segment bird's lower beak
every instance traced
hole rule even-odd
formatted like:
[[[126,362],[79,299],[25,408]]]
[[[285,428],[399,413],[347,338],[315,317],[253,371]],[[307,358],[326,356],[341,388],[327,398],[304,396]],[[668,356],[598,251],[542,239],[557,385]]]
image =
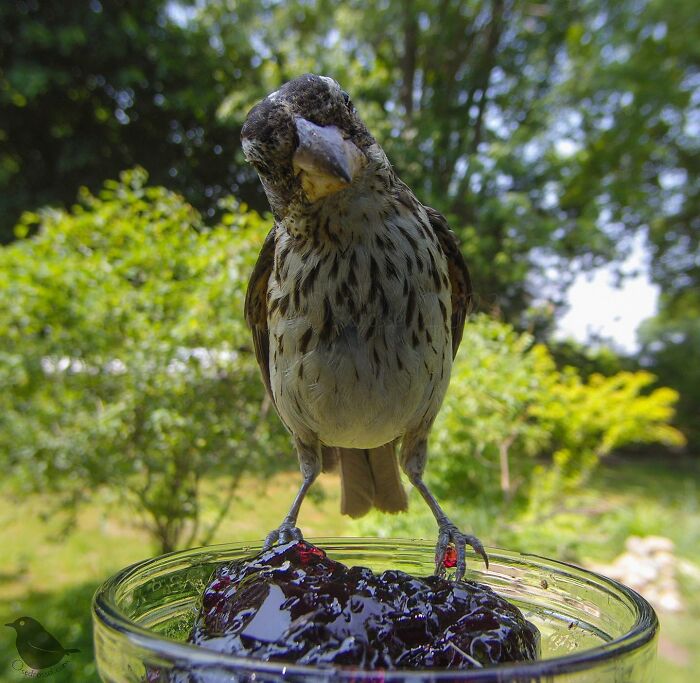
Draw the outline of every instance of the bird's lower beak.
[[[319,126],[299,116],[295,121],[299,142],[293,157],[294,172],[302,175],[302,185],[311,201],[340,190],[350,185],[367,160],[362,151],[349,140],[344,139],[339,129],[334,126]]]
[[[14,628],[14,624],[10,623],[5,623],[4,625],[11,628]]]

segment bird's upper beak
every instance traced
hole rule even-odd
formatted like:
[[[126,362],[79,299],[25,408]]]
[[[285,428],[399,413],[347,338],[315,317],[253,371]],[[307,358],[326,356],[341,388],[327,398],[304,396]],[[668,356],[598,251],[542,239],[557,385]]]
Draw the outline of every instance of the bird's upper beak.
[[[297,117],[295,122],[299,143],[293,157],[294,173],[301,174],[302,186],[311,201],[348,187],[367,162],[364,153],[350,141],[343,138],[340,130],[334,126],[319,126],[301,117]]]
[[[5,626],[13,628],[15,628],[15,624],[13,623],[5,623]]]

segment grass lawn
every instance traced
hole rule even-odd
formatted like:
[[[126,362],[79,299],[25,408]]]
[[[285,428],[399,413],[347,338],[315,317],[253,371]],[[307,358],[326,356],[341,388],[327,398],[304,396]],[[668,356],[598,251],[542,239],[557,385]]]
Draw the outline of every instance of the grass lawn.
[[[675,683],[695,681],[700,662],[700,583],[692,568],[700,568],[700,462],[644,459],[638,461],[624,460],[606,465],[576,503],[577,515],[561,515],[534,529],[518,528],[504,536],[495,530],[477,529],[483,540],[519,549],[582,561],[609,561],[622,550],[628,535],[665,535],[674,541],[680,564],[692,570],[679,574],[686,609],[680,614],[660,614],[662,625],[658,681]],[[118,569],[152,554],[147,536],[130,525],[127,511],[97,500],[82,510],[75,530],[65,537],[61,532],[61,519],[42,519],[46,501],[39,496],[17,502],[6,495],[0,502],[0,546],[3,550],[0,571],[0,618],[3,624],[25,614],[36,618],[59,638],[65,647],[78,647],[82,652],[72,655],[67,667],[49,678],[57,682],[97,680],[91,649],[90,599],[98,583]],[[297,473],[281,474],[265,485],[251,478],[240,486],[240,496],[214,541],[257,540],[282,520],[300,479]],[[339,486],[336,476],[322,476],[318,493],[304,505],[300,522],[307,536],[356,535],[358,526],[338,513]],[[11,666],[18,657],[14,648],[14,632],[3,628],[0,640],[0,681],[20,681],[25,677]],[[459,517],[470,518],[468,509]]]

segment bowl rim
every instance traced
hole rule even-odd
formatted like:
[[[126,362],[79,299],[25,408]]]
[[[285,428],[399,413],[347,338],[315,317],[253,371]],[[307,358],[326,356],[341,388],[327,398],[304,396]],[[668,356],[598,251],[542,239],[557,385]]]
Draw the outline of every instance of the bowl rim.
[[[277,661],[267,661],[221,653],[188,643],[164,638],[130,620],[110,599],[115,590],[128,578],[143,572],[156,565],[179,563],[190,558],[199,559],[208,554],[213,556],[237,550],[255,551],[262,548],[263,541],[240,541],[176,551],[137,562],[122,569],[99,586],[92,599],[93,622],[124,636],[133,644],[159,658],[195,665],[204,669],[225,666],[228,670],[236,668],[259,673],[314,676],[334,675],[340,678],[369,678],[380,673],[383,681],[408,680],[422,680],[431,676],[443,680],[458,679],[486,683],[516,678],[572,673],[592,668],[629,652],[643,647],[657,636],[659,629],[658,617],[649,602],[636,591],[613,579],[575,564],[538,555],[494,547],[486,548],[493,565],[500,559],[512,564],[515,560],[538,566],[545,565],[548,572],[577,578],[624,601],[634,611],[635,623],[628,632],[603,644],[575,653],[543,660],[503,664],[482,669],[462,670],[454,669],[368,670],[350,666],[334,665],[315,666]],[[423,539],[358,537],[310,537],[305,540],[329,551],[339,547],[347,549],[371,546],[379,547],[387,545],[414,549],[419,546],[433,550],[434,543]]]

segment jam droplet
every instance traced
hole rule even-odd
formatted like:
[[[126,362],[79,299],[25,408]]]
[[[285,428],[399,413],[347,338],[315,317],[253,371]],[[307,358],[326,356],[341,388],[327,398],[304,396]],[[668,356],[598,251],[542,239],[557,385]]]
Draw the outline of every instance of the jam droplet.
[[[300,562],[302,566],[306,567],[308,564],[317,562],[318,560],[326,558],[326,553],[322,549],[302,541],[297,544],[297,550]]]
[[[456,566],[457,562],[457,553],[456,549],[454,545],[450,545],[446,550],[443,562],[443,565],[447,568],[452,568]]]

